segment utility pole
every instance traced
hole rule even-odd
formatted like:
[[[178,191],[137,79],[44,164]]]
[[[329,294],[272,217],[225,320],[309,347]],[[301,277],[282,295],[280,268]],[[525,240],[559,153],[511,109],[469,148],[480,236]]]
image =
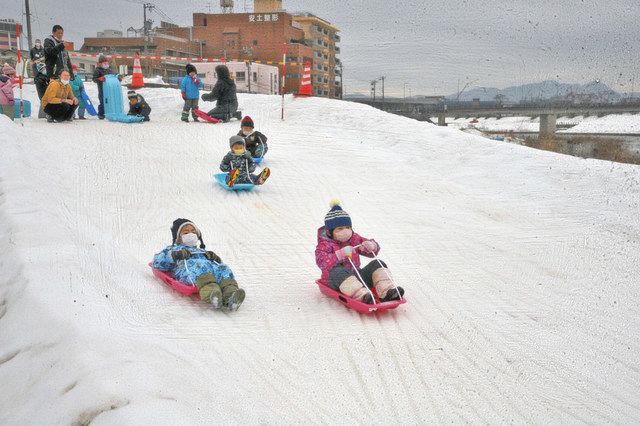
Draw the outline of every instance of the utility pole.
[[[247,63],[247,73],[248,89],[248,93],[252,93],[251,90],[251,60],[248,60]]]
[[[376,88],[377,80],[373,80],[371,83],[372,97],[372,99],[375,103],[376,97]]]
[[[143,28],[144,48],[144,52],[146,56],[148,53],[148,40],[149,30],[151,25],[147,20],[147,8],[151,13],[155,7],[155,5],[148,3],[143,3]]]
[[[31,17],[29,0],[25,0],[25,13],[27,25],[27,26],[28,47],[30,51],[32,48],[32,36],[31,21]]]
[[[382,85],[382,102],[385,102],[385,90],[384,86],[385,78],[384,76],[381,77]]]

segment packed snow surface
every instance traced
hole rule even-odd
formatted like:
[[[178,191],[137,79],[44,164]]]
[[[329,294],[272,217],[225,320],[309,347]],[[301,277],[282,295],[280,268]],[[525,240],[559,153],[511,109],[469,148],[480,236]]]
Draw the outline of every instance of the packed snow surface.
[[[280,121],[280,97],[240,94],[240,107],[270,139],[266,163],[273,171],[267,184],[250,193],[229,193],[213,183],[211,175],[228,149],[228,138],[238,130],[238,122],[217,125],[179,122],[182,101],[176,89],[140,89],[153,109],[150,123],[127,124],[90,120],[52,125],[30,117],[22,127],[0,116],[0,425],[82,424],[349,423],[640,423],[640,258],[640,167],[576,158],[503,143],[385,113],[360,104],[321,99],[286,99],[286,121]],[[320,294],[313,281],[320,275],[314,261],[315,236],[333,197],[340,198],[360,235],[376,238],[398,283],[406,289],[408,303],[385,314],[361,315]],[[191,218],[202,230],[205,243],[230,265],[248,297],[236,313],[215,312],[202,302],[183,297],[155,279],[147,265],[155,253],[170,243],[170,223],[177,217]],[[89,83],[88,92],[96,102],[96,87]],[[38,99],[27,85],[25,99]]]

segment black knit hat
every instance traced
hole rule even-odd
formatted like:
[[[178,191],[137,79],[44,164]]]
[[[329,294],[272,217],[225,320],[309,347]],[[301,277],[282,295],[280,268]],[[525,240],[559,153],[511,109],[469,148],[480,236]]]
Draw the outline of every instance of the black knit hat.
[[[187,64],[186,67],[186,73],[189,74],[192,72],[196,72],[197,73],[196,67],[195,66],[191,64]]]
[[[203,241],[201,233],[197,226],[191,221],[187,219],[181,218],[177,218],[179,219],[174,220],[173,224],[171,228],[172,238],[172,243],[173,245],[177,244],[177,240],[181,229],[187,224],[192,225],[196,229],[196,233],[200,242],[200,248],[203,249],[206,247]]]
[[[135,91],[131,90],[129,90],[127,94],[127,97],[128,99],[137,98],[137,93]]]

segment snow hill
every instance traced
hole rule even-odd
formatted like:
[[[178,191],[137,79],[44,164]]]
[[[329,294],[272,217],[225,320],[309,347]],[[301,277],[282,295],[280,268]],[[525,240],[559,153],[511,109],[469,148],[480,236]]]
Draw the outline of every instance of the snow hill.
[[[24,128],[0,118],[0,425],[46,424],[385,423],[640,423],[640,299],[637,280],[640,275],[640,167],[576,158],[502,143],[378,111],[365,105],[322,99],[286,99],[286,122],[279,119],[280,97],[240,94],[241,107],[269,137],[271,179],[254,193],[229,193],[214,185],[211,179],[239,123],[215,125],[179,123],[181,100],[176,89],[142,89],[153,110],[151,123],[131,125],[91,120],[49,125],[44,120],[24,119]],[[407,290],[408,303],[387,314],[362,316],[321,295],[313,281],[320,275],[313,258],[317,231],[333,197],[340,197],[359,234],[376,238],[399,284]],[[234,314],[215,312],[199,302],[182,297],[154,279],[147,264],[170,240],[170,224],[177,216],[190,218],[203,229],[205,243],[231,265],[248,296],[242,308]],[[27,88],[26,99],[37,99],[32,86]],[[89,84],[88,93],[96,100],[96,87]]]

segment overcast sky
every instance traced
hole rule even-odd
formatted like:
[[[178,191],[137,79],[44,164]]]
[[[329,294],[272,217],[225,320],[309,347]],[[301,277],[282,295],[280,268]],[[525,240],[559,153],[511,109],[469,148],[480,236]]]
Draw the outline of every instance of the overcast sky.
[[[415,94],[450,94],[470,81],[472,86],[501,87],[551,79],[567,82],[583,83],[597,79],[621,92],[640,90],[640,3],[636,0],[423,0],[378,1],[372,0],[284,0],[284,7],[289,11],[308,11],[329,21],[341,28],[341,58],[344,64],[346,91],[368,93],[371,79],[385,75],[387,93],[402,96],[404,85]],[[106,28],[126,30],[129,26],[142,27],[142,1],[131,0],[87,1],[67,0],[31,0],[35,35],[46,36],[55,22],[65,27],[65,38],[76,42],[79,47],[83,38]],[[192,12],[219,12],[219,1],[185,0],[151,0],[178,25],[190,25]],[[24,6],[22,0],[3,0],[9,7],[3,7],[0,18],[19,18]],[[236,0],[236,12],[252,11],[252,1]],[[151,17],[158,23],[163,17],[154,13]]]

